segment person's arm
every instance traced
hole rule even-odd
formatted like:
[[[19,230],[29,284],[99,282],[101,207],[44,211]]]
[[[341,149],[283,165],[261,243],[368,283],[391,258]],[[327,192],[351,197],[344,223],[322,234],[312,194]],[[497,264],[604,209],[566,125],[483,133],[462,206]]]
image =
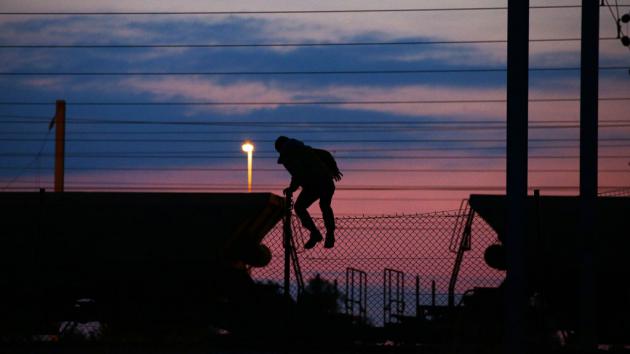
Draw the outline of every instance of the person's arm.
[[[294,176],[293,178],[292,176],[291,181],[289,187],[285,188],[283,191],[284,194],[291,194],[296,191],[299,187],[299,184]]]

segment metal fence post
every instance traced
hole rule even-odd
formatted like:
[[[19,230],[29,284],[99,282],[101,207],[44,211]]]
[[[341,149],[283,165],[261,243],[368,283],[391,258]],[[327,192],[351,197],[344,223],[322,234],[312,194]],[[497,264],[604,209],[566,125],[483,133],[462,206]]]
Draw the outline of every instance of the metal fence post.
[[[290,298],[290,279],[291,245],[292,232],[291,221],[292,199],[292,195],[287,193],[285,200],[285,214],[283,220],[283,234],[284,256],[284,295],[287,302]]]

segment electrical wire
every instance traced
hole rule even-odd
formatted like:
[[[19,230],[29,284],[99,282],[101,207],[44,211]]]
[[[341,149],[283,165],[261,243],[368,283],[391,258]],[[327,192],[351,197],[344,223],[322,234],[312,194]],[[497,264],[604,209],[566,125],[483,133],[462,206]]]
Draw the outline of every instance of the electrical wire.
[[[454,73],[452,74],[468,73],[507,72],[507,68],[461,68],[459,69],[413,69],[391,70],[325,70],[315,71],[311,70],[289,71],[202,71],[180,72],[69,72],[0,72],[0,76],[111,76],[265,76],[310,75],[369,75],[412,74],[435,74]],[[581,67],[534,67],[527,70],[533,72],[564,71],[579,71]],[[599,67],[599,71],[618,70],[627,70],[627,67],[615,66]]]
[[[7,190],[10,186],[20,178],[25,171],[31,168],[32,164],[39,160],[43,156],[43,151],[48,141],[51,131],[50,128],[47,132],[45,137],[37,153],[32,160],[27,163],[24,167],[20,169],[16,175],[0,190],[4,191]]]
[[[502,39],[490,39],[486,40],[445,40],[423,41],[367,42],[330,42],[292,43],[173,43],[151,44],[131,44],[127,43],[109,44],[0,44],[0,48],[7,49],[119,49],[131,49],[138,48],[142,49],[151,48],[218,48],[222,49],[239,48],[294,47],[327,47],[356,46],[408,46],[431,45],[449,45],[472,44],[506,44],[508,40]],[[580,41],[580,38],[540,38],[536,39],[531,39],[528,41],[534,43],[557,42],[569,42]],[[606,41],[619,40],[616,37],[601,37],[600,41]]]
[[[607,7],[615,23],[615,24],[617,31],[617,39],[620,40],[623,38],[627,38],[627,34],[623,31],[623,29],[621,25],[621,19],[619,11],[619,7],[622,7],[622,5],[619,5],[617,1],[615,1],[615,11],[613,11],[612,7],[609,2],[608,0],[602,0],[602,4]],[[624,44],[624,46],[630,50],[630,46],[628,46]]]
[[[136,136],[140,137],[147,136],[211,136],[236,135],[234,134],[262,137],[270,134],[275,136],[286,133],[286,128],[274,128],[267,130],[263,130],[251,131],[247,130],[227,131],[184,131],[178,132],[150,131],[146,132],[130,131],[107,131],[103,132],[93,131],[72,131],[67,133],[65,137],[72,138],[80,138],[88,136]],[[426,127],[412,127],[393,128],[391,127],[375,128],[358,128],[342,127],[337,129],[316,127],[307,130],[299,129],[291,129],[291,134],[299,134],[303,137],[307,135],[327,133],[327,135],[340,134],[346,135],[351,134],[380,133],[384,134],[395,133],[404,133],[430,131],[453,131],[502,130],[506,128],[498,127],[440,127],[433,129]],[[11,131],[2,131],[0,136],[18,136],[23,137],[39,135],[35,132]],[[606,125],[604,126],[599,126],[599,129],[614,129],[628,126],[624,125]],[[552,127],[548,129],[578,129],[573,127]],[[545,129],[545,127],[531,127],[530,130],[536,130]]]
[[[175,120],[161,121],[157,118],[147,119],[135,119],[131,118],[113,119],[76,117],[70,117],[66,119],[74,124],[105,124],[116,125],[120,124],[139,125],[149,124],[158,125],[190,125],[195,126],[203,125],[211,127],[237,127],[258,128],[254,131],[237,131],[241,134],[250,133],[255,134],[275,132],[278,128],[291,128],[295,132],[295,128],[308,128],[303,132],[312,133],[319,133],[319,130],[335,130],[345,133],[355,130],[362,132],[373,128],[379,131],[403,129],[405,130],[416,129],[420,127],[432,129],[454,129],[503,128],[507,125],[505,121],[489,120],[406,120],[402,121],[386,120],[359,120],[345,121],[341,120],[329,121],[316,120],[302,121],[219,121],[195,121]],[[143,134],[155,135],[157,134],[180,135],[205,134],[234,134],[235,130],[223,131],[201,131],[196,127],[194,131],[120,131],[105,131],[101,129],[94,131],[71,131],[67,134],[77,135],[84,134],[88,135],[93,134]],[[528,125],[529,129],[547,128],[572,128],[579,127],[579,122],[574,120],[530,120]],[[37,116],[9,115],[0,115],[0,118],[14,118],[20,120],[0,120],[0,124],[13,124],[17,123],[34,124],[48,123],[47,117]],[[616,127],[623,127],[630,123],[628,119],[603,119],[599,121],[599,128]],[[29,132],[4,131],[0,134],[30,135]]]
[[[221,72],[7,72],[0,72],[0,76],[121,76],[214,75],[315,75],[412,74],[480,72],[505,72],[506,68],[472,68],[465,69],[377,70],[301,71],[243,71]],[[259,47],[284,47],[395,45],[495,43],[508,43],[504,40],[492,41],[442,41],[315,43],[222,44],[128,44],[100,45],[96,44],[60,45],[0,45],[0,48],[126,48],[183,47],[226,48]],[[0,15],[97,15],[237,15],[292,14],[361,13],[506,10],[507,7],[471,8],[316,10],[173,12],[75,12],[35,13],[1,12]],[[112,106],[221,105],[297,105],[428,104],[503,103],[507,100],[441,100],[385,101],[311,101],[279,102],[76,102],[68,105],[87,106]],[[243,190],[243,185],[218,184],[119,182],[70,182],[67,189],[82,188],[137,190],[197,190],[201,188],[224,190]],[[95,152],[67,153],[68,158],[157,158],[161,159],[176,158],[242,158],[242,155],[227,156],[228,151],[166,152],[126,152],[117,153],[99,153]],[[356,191],[384,191],[435,190],[460,191],[481,190],[505,191],[505,186],[400,186],[357,185],[353,186],[338,186],[339,190]],[[408,156],[369,155],[365,156],[337,156],[344,159],[504,159],[504,156]],[[358,172],[395,172],[422,173],[435,171],[489,173],[487,172],[505,173],[505,170],[471,169],[400,169],[396,170],[374,169],[350,169],[343,171]],[[67,141],[144,142],[195,142],[195,140],[168,139],[70,139]],[[434,148],[403,149],[339,149],[339,153],[350,152],[377,152],[430,151]],[[431,130],[444,129],[462,130],[467,129],[504,129],[504,124],[495,126],[488,122],[486,126],[472,127],[440,127],[438,122],[438,127],[423,127]],[[133,122],[117,123],[92,121],[81,124],[181,124],[183,122],[154,122],[137,120]],[[532,159],[576,159],[580,156],[568,155],[533,155]],[[21,170],[20,174],[31,168],[32,162],[51,155],[43,154],[43,149],[48,139],[48,134],[34,160]],[[409,139],[409,142],[429,141],[434,142],[482,142],[476,139],[430,140]],[[560,5],[556,6],[532,6],[531,9],[556,9],[579,8],[579,5]],[[580,100],[575,98],[553,99],[532,99],[530,102],[572,102]],[[529,129],[571,129],[579,126],[541,125]],[[576,186],[542,186],[535,189],[577,190]],[[52,103],[6,102],[0,102],[0,105],[47,105]],[[578,170],[542,169],[529,172],[552,173],[564,173]],[[379,140],[355,140],[353,142],[389,142],[404,143],[406,139]],[[102,168],[102,170],[141,171],[152,170],[145,168]],[[530,71],[580,70],[572,68],[531,68]],[[538,39],[531,42],[554,42],[564,40],[576,41],[580,39]],[[275,160],[275,156],[263,156],[273,152],[259,151],[258,158]],[[601,98],[601,101],[624,101],[630,98],[620,97]],[[626,155],[603,155],[598,158],[627,159]],[[10,157],[32,155],[4,152],[0,156]],[[627,70],[627,67],[603,67],[599,70]],[[529,141],[577,141],[577,139],[561,140],[553,139],[535,139]],[[630,141],[624,138],[607,138],[599,141]],[[260,185],[255,188],[284,188],[279,185]],[[630,171],[610,169],[598,172],[625,173]],[[627,127],[627,124],[600,126],[605,128]],[[69,170],[100,170],[97,168],[69,168]],[[257,169],[257,171],[279,172],[278,169]],[[221,169],[225,171],[245,171],[245,169]],[[340,140],[325,141],[348,143],[348,139]],[[187,122],[191,125],[208,124],[201,122]],[[474,147],[473,150],[501,149]],[[179,172],[185,169],[159,169]],[[42,141],[38,140],[1,140],[6,141]],[[331,127],[346,127],[329,123]],[[614,185],[602,188],[621,188]],[[534,147],[539,148],[566,148],[562,147]],[[4,188],[10,187],[17,177]],[[379,125],[366,125],[374,129]],[[498,139],[489,142],[506,142]],[[211,142],[222,142],[220,138]],[[404,126],[397,129],[410,129]],[[395,127],[388,126],[389,131]],[[208,140],[197,140],[204,143]],[[621,147],[628,145],[615,145]]]
[[[189,154],[163,154],[165,153],[153,154],[111,153],[100,153],[96,154],[88,153],[66,153],[65,158],[70,159],[131,159],[161,159],[165,160],[174,159],[242,159],[241,154],[228,155],[200,154],[195,155]],[[505,155],[495,156],[453,156],[431,155],[418,156],[416,155],[374,155],[352,156],[345,156],[337,155],[335,159],[342,160],[372,160],[376,159],[391,160],[482,160],[507,159]],[[575,159],[579,159],[579,155],[528,155],[529,159],[545,160],[550,159],[556,160]],[[1,152],[0,156],[6,158],[19,158],[32,156],[32,154],[24,153],[9,153]],[[600,155],[597,159],[629,159],[630,155]],[[258,156],[257,159],[270,159],[275,160],[278,156]],[[46,158],[51,158],[55,156],[54,154],[40,156]]]
[[[101,189],[105,190],[109,189],[130,190],[233,190],[239,191],[244,189],[243,185],[239,184],[170,183],[121,182],[117,183],[92,181],[93,182],[68,182],[65,190],[76,189]],[[335,188],[340,191],[463,191],[467,192],[472,191],[504,191],[506,187],[502,186],[457,185],[459,186],[447,185],[399,185],[395,186],[387,185],[340,185]],[[532,186],[527,189],[531,190],[536,189],[566,191],[572,191],[580,188],[577,186],[570,186],[551,185],[547,186]],[[268,191],[271,190],[281,190],[287,186],[279,184],[273,185],[261,184],[254,186],[256,190]],[[616,189],[625,188],[625,186],[600,186],[601,189]]]
[[[416,147],[394,148],[329,148],[330,153],[341,154],[353,153],[358,154],[380,152],[414,152],[427,151],[431,152],[440,151],[484,151],[493,152],[491,151],[505,152],[506,146],[493,146],[489,147],[469,146],[452,147],[448,146],[436,146],[432,147]],[[234,153],[234,150],[222,150],[206,149],[204,150],[174,150],[164,151],[166,150],[123,151],[124,153],[135,154],[227,154]],[[578,149],[580,145],[562,145],[558,146],[552,145],[529,146],[531,150]],[[598,148],[625,148],[630,147],[630,144],[600,144]],[[277,152],[271,150],[257,149],[256,152],[257,156],[261,156],[277,155]],[[97,154],[104,153],[103,151],[79,151],[84,154]],[[4,153],[21,153],[14,151],[7,151]],[[112,150],[105,153],[115,153]]]
[[[269,15],[318,14],[361,13],[386,13],[443,12],[454,11],[458,12],[467,11],[504,11],[509,8],[505,6],[463,7],[439,8],[403,8],[381,9],[334,9],[312,10],[266,10],[246,11],[242,10],[222,11],[118,11],[103,11],[99,12],[91,11],[72,12],[70,11],[48,12],[34,12],[6,11],[0,12],[0,16],[108,16],[165,15]],[[530,6],[529,10],[568,9],[574,9],[581,8],[581,5],[540,5],[538,6]],[[618,5],[621,7],[626,7],[630,5]]]
[[[412,132],[469,131],[479,131],[506,130],[505,124],[471,125],[463,124],[463,126],[449,125],[441,125],[439,122],[434,125],[367,125],[363,126],[355,125],[334,125],[330,126],[322,125],[315,125],[307,129],[291,129],[292,134],[300,133],[305,134],[320,134],[327,131],[330,134],[341,133],[345,134],[384,133],[400,132],[407,133]],[[94,135],[98,136],[105,135],[182,135],[234,135],[234,133],[251,135],[272,134],[276,135],[283,132],[292,126],[285,126],[272,127],[268,130],[208,131],[184,132],[132,132],[128,131],[110,132],[87,131],[69,132],[67,136],[73,138]],[[529,125],[528,130],[566,130],[579,129],[579,125],[573,125],[563,124],[559,125],[543,124],[541,125]],[[614,129],[630,127],[630,123],[614,123],[612,124],[601,124],[597,127],[601,129]],[[12,135],[23,136],[36,135],[36,133],[30,132],[18,132],[6,131],[0,133],[0,135]],[[9,124],[14,121],[7,121],[3,124]]]
[[[140,171],[145,172],[156,171],[191,172],[247,172],[246,168],[195,167],[66,167],[65,169],[69,171]],[[446,172],[451,173],[499,173],[503,174],[507,171],[504,169],[455,168],[392,168],[388,169],[384,168],[344,168],[343,172],[380,173],[442,173]],[[579,169],[559,169],[529,169],[528,173],[580,173]],[[255,168],[256,173],[284,173],[284,170],[277,168]],[[598,173],[630,173],[630,169],[599,169]],[[19,167],[12,167],[0,166],[0,170],[14,170]],[[29,168],[28,169],[35,170],[35,168]]]
[[[95,102],[87,101],[67,102],[67,105],[80,106],[263,106],[267,105],[282,106],[323,105],[388,105],[411,104],[501,104],[507,103],[507,99],[456,99],[454,100],[363,100],[356,101],[352,100],[342,101],[264,101],[257,102],[253,101],[243,101],[223,102],[219,101],[175,102],[150,102],[146,101],[126,102],[115,101],[105,102]],[[0,105],[27,106],[46,106],[55,105],[55,102],[32,101],[1,101]],[[528,102],[533,103],[572,102],[579,102],[580,98],[537,98],[528,100]],[[602,102],[609,101],[629,101],[630,97],[600,97],[598,100]]]
[[[431,120],[424,119],[420,120],[415,119],[411,120],[386,120],[382,119],[368,120],[321,120],[295,121],[280,120],[266,121],[257,120],[233,121],[184,121],[180,120],[160,121],[158,117],[149,119],[123,118],[110,119],[98,117],[72,116],[66,118],[73,123],[93,123],[116,124],[138,123],[139,124],[150,123],[171,124],[189,124],[193,125],[200,124],[211,126],[244,127],[262,127],[266,128],[271,127],[337,127],[341,126],[354,127],[358,126],[365,127],[401,126],[432,125],[475,125],[506,126],[506,121],[502,120],[471,120],[467,119]],[[48,122],[48,117],[44,116],[20,115],[12,115],[6,114],[0,116],[0,118],[14,118],[26,121],[31,121],[37,123]],[[541,125],[552,124],[564,125],[569,124],[576,126],[580,123],[576,120],[529,120],[529,125],[539,124]],[[619,123],[623,124],[630,123],[630,119],[602,119],[597,122],[608,124]],[[189,133],[198,133],[198,129],[194,131]]]
[[[506,139],[465,139],[467,138],[457,139],[453,138],[449,139],[428,138],[424,139],[411,139],[407,138],[395,139],[371,139],[365,138],[363,139],[309,139],[309,143],[412,143],[505,143]],[[242,139],[139,139],[112,138],[108,139],[89,139],[76,138],[72,139],[66,139],[66,142],[131,142],[154,143],[206,143],[210,144],[221,143],[233,143],[238,144],[242,143]],[[575,142],[580,140],[577,138],[532,138],[527,141],[533,143],[542,142]],[[27,142],[34,142],[41,141],[41,139],[25,138],[0,138],[0,141]],[[625,142],[630,141],[630,138],[614,137],[598,138],[598,141],[613,142],[611,141]],[[276,139],[259,139],[257,143],[274,143]]]

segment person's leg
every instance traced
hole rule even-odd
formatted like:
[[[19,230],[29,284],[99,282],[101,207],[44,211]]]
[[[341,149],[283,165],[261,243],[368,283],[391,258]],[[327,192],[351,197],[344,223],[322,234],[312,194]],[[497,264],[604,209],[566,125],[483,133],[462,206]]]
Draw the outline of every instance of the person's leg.
[[[313,188],[303,188],[294,205],[294,209],[303,226],[310,231],[310,238],[304,246],[306,249],[310,249],[323,239],[322,235],[317,228],[307,210],[307,208],[317,200],[318,194]]]
[[[334,183],[330,180],[330,184],[326,184],[322,190],[320,197],[319,203],[323,218],[326,230],[326,241],[324,247],[329,248],[333,248],[335,240],[334,236],[335,224],[334,214],[331,205],[332,199],[335,189]]]

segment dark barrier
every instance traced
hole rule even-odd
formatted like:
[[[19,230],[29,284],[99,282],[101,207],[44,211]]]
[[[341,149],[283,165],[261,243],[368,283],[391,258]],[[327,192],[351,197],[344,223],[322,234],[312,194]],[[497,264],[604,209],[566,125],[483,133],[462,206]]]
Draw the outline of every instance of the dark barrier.
[[[0,331],[4,337],[31,335],[39,333],[57,333],[61,323],[78,320],[103,322],[120,332],[147,331],[159,336],[161,328],[211,325],[221,328],[235,328],[245,324],[238,315],[243,312],[242,307],[256,297],[248,270],[252,266],[263,266],[270,262],[271,253],[260,241],[281,218],[284,200],[280,197],[265,193],[0,193],[0,214],[2,218],[0,258]]]

